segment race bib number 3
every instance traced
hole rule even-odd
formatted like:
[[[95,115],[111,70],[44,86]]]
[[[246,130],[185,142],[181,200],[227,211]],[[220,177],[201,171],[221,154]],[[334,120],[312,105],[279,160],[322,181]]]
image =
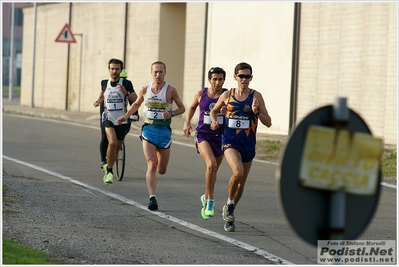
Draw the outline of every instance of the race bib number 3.
[[[211,120],[209,115],[204,115],[204,124],[208,124],[209,125],[211,124]],[[224,119],[223,115],[218,115],[217,118],[218,124],[221,125],[223,124]]]
[[[229,128],[238,129],[248,129],[250,124],[250,120],[246,119],[229,119],[228,126]]]

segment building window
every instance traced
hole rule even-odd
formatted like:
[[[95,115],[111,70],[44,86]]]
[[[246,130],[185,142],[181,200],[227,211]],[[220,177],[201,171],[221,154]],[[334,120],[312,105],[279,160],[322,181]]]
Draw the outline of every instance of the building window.
[[[23,13],[21,8],[14,8],[14,26],[22,27],[23,25]],[[11,15],[10,18],[10,26],[12,22],[11,21]]]

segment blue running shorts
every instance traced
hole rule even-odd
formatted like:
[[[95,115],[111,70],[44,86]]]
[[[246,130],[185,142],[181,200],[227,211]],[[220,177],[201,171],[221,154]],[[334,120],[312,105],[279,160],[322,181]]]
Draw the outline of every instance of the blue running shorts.
[[[251,162],[254,158],[256,154],[256,151],[241,151],[234,147],[234,145],[230,144],[225,144],[223,147],[223,151],[224,151],[230,148],[234,148],[235,149],[240,153],[241,157],[241,161],[244,163]]]
[[[151,124],[143,124],[140,139],[143,140],[143,139],[149,142],[155,146],[159,149],[166,149],[170,147],[172,142],[172,131],[170,127],[171,126],[155,126]]]

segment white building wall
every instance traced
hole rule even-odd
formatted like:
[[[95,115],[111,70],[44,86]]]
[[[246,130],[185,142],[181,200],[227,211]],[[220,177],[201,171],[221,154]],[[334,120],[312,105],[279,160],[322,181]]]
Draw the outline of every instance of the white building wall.
[[[397,36],[396,19],[397,3],[368,2],[340,3],[315,3],[307,2],[302,4],[301,13],[300,54],[298,96],[298,121],[316,108],[326,105],[331,105],[337,96],[348,98],[348,106],[363,118],[374,135],[385,139],[385,143],[396,144],[397,132],[396,104],[397,97],[396,82]]]
[[[383,137],[386,143],[396,144],[397,129],[397,3],[385,2],[321,3],[303,2],[301,13],[300,51],[298,92],[298,122],[311,111],[323,105],[331,104],[336,96],[348,97],[348,105],[362,116],[368,124],[374,135]],[[294,17],[294,2],[208,2],[208,20],[205,21],[206,3],[187,2],[185,9],[185,25],[179,29],[184,35],[184,49],[175,49],[170,53],[184,53],[184,69],[178,73],[168,72],[167,80],[182,80],[183,87],[181,96],[186,107],[190,105],[195,92],[208,83],[206,75],[210,67],[219,66],[227,71],[225,87],[235,87],[237,83],[233,79],[233,71],[236,64],[243,61],[252,65],[254,77],[250,87],[261,91],[273,122],[271,129],[260,124],[258,131],[273,134],[288,134],[290,104],[292,52]],[[92,104],[100,92],[100,81],[109,77],[107,62],[112,57],[123,59],[125,3],[73,2],[71,26],[72,33],[83,34],[83,44],[81,36],[75,36],[77,43],[70,44],[69,69],[69,78],[67,82],[68,44],[54,41],[69,18],[70,3],[38,4],[36,39],[34,102],[35,107],[64,109],[68,102],[67,110],[96,111]],[[136,91],[151,81],[150,64],[169,52],[160,50],[161,29],[170,29],[160,24],[169,22],[167,16],[173,16],[173,4],[167,3],[168,12],[162,12],[162,3],[152,2],[128,2],[128,13],[126,59],[125,66]],[[21,87],[21,105],[30,105],[32,71],[33,7],[25,8],[22,76]],[[182,4],[176,10],[177,16],[184,17]],[[65,94],[68,81],[68,100]],[[207,45],[204,50],[205,33]]]
[[[135,3],[133,4],[129,4],[127,32],[127,36],[126,67],[129,76],[127,77],[132,81],[135,91],[138,93],[143,86],[147,86],[152,79],[151,74],[151,64],[159,59],[160,50],[159,46],[160,40],[160,15],[161,5],[158,3]],[[142,114],[142,106],[139,110],[140,114]],[[145,16],[142,14],[151,14],[151,16]]]
[[[35,107],[59,109],[65,109],[66,83],[67,64],[66,63],[68,43],[56,43],[55,40],[65,25],[65,23],[68,19],[68,3],[60,3],[58,4],[37,5],[37,14],[36,45],[35,66],[33,87],[34,91],[33,98],[33,103]],[[23,56],[21,72],[21,105],[30,106],[31,102],[33,51],[33,34],[34,8],[24,8],[24,15],[23,48],[22,50]]]
[[[151,64],[159,59],[159,49],[160,13],[160,9],[161,5],[158,3],[136,3],[132,4],[129,4],[127,32],[127,37],[126,66],[129,77],[132,81],[136,91],[139,91],[142,87],[147,85],[152,80],[151,73]]]
[[[83,47],[81,52],[81,46],[82,38],[79,36],[75,36],[77,43],[72,45],[70,54],[69,95],[69,109],[89,112],[94,110],[93,103],[97,98],[101,90],[100,80],[109,78],[108,66],[107,64],[109,59],[116,58],[123,60],[124,34],[124,17],[125,3],[104,3],[100,2],[93,4],[88,2],[84,3],[75,2],[73,4],[71,28],[74,34],[83,34]],[[82,55],[82,69],[80,69],[80,61]]]
[[[183,87],[184,87],[183,95],[181,95],[181,99],[185,104],[187,113],[196,92],[202,88],[202,86],[209,86],[207,79],[203,80],[204,74],[206,78],[208,69],[205,69],[205,75],[203,72],[204,64],[203,60],[204,56],[205,24],[206,10],[206,3],[197,3],[193,2],[191,3],[187,3],[186,13],[186,42],[185,53],[184,83]],[[194,127],[198,120],[198,108],[191,121]]]
[[[272,127],[268,128],[260,123],[258,127],[258,132],[278,134],[288,134],[289,122],[291,79],[292,45],[293,31],[294,3],[286,2],[210,2],[210,8],[207,58],[206,67],[219,66],[225,69],[227,73],[225,88],[237,87],[237,82],[233,79],[234,69],[239,62],[248,62],[253,67],[253,77],[250,87],[259,91],[263,97],[272,120]]]

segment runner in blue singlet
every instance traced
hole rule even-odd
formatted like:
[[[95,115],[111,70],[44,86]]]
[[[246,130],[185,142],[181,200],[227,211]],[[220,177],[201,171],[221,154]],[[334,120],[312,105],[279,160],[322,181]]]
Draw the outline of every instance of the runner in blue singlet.
[[[227,111],[224,126],[224,131],[222,135],[222,142],[225,158],[232,172],[228,186],[228,196],[227,203],[224,205],[222,214],[223,218],[226,222],[224,226],[225,230],[231,232],[235,231],[235,223],[234,210],[243,193],[244,187],[251,167],[252,161],[255,156],[256,134],[259,118],[260,122],[269,128],[272,124],[271,119],[266,108],[263,97],[258,91],[249,88],[249,84],[252,79],[252,67],[248,64],[243,62],[238,64],[235,68],[234,73],[234,78],[237,82],[237,88],[234,88],[222,94],[210,114],[212,122],[211,129],[216,130],[220,127],[217,118],[217,113],[222,106],[226,106]]]

